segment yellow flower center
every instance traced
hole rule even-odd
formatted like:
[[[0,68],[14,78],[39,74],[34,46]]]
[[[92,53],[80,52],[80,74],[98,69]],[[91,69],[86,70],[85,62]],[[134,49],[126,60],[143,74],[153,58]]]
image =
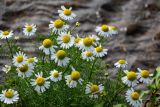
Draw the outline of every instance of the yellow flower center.
[[[79,80],[80,76],[80,73],[77,71],[73,71],[71,74],[71,79],[74,80]]]
[[[102,52],[103,48],[99,46],[99,47],[94,48],[96,49],[96,52]]]
[[[45,39],[43,42],[43,46],[46,48],[50,48],[52,46],[53,42],[49,39]]]
[[[58,19],[54,22],[54,26],[57,28],[62,28],[64,24],[64,22],[62,20]]]
[[[37,77],[36,82],[36,84],[40,86],[44,85],[45,81],[45,78],[41,77]]]
[[[78,43],[80,42],[81,38],[79,38],[79,37],[75,39],[75,42]]]
[[[127,73],[127,76],[128,80],[132,81],[136,79],[136,73],[133,71],[131,71]]]
[[[63,43],[68,43],[70,40],[70,36],[68,35],[64,35],[62,39]]]
[[[31,32],[33,28],[31,25],[27,25],[29,26],[26,26],[26,30],[29,32]]]
[[[66,56],[66,52],[63,50],[58,50],[56,54],[59,60],[60,59],[64,59]]]
[[[92,45],[93,41],[91,38],[87,37],[83,39],[83,44],[88,47]]]
[[[107,32],[109,29],[110,28],[106,25],[102,25],[101,28],[102,31]]]
[[[17,62],[20,63],[23,61],[23,56],[17,56],[16,59]]]
[[[9,32],[8,31],[4,31],[3,34],[4,36],[8,36],[9,34]]]
[[[30,63],[33,63],[34,62],[34,58],[29,58],[26,60]]]
[[[124,60],[119,60],[118,63],[121,64],[125,64],[127,62]]]
[[[14,91],[10,89],[5,92],[5,97],[10,98],[12,98],[14,95]]]
[[[111,30],[117,30],[117,27],[115,26],[109,26]]]
[[[99,87],[96,85],[92,85],[90,89],[92,93],[94,93],[98,91],[99,91]]]
[[[149,77],[149,71],[147,70],[142,70],[141,72],[141,76],[145,78]]]
[[[132,92],[131,94],[131,98],[134,100],[138,100],[139,98],[139,93],[137,92]]]
[[[67,9],[65,9],[63,13],[67,16],[70,16],[71,14],[71,10]]]
[[[28,65],[26,64],[24,66],[23,64],[20,68],[19,66],[19,69],[21,72],[26,72],[28,69]]]
[[[57,72],[53,72],[53,76],[56,78],[59,77],[59,73]]]
[[[92,55],[92,53],[90,52],[86,52],[86,56],[89,57],[93,56]]]
[[[96,42],[96,38],[92,38],[94,37],[91,38],[93,42]]]

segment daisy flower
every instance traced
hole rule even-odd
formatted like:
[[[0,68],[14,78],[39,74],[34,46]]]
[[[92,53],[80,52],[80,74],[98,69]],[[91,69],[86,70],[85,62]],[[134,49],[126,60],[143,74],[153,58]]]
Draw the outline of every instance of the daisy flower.
[[[14,54],[13,60],[13,64],[18,67],[22,66],[22,65],[26,64],[27,60],[27,56],[22,52],[20,51],[15,53],[17,54],[15,56]]]
[[[107,37],[111,36],[109,30],[109,26],[107,25],[102,25],[100,28],[99,26],[95,28],[97,29],[95,30],[98,34],[100,36]]]
[[[68,58],[65,51],[63,50],[58,50],[57,52],[51,55],[51,59],[55,61],[55,63],[58,63],[58,66],[66,66],[69,62],[70,58]]]
[[[13,35],[13,31],[0,31],[0,38],[3,39],[7,39],[12,37]]]
[[[117,27],[115,26],[109,26],[109,31],[110,35],[117,35],[118,33]]]
[[[3,103],[8,104],[12,104],[18,101],[19,100],[19,96],[18,92],[12,89],[5,89],[7,90],[3,90],[2,93],[1,95],[0,93],[0,99]]]
[[[52,32],[60,34],[62,32],[64,32],[68,30],[69,29],[69,25],[66,25],[65,22],[60,19],[58,19],[54,21],[50,21],[51,24],[49,24],[49,29],[52,29]]]
[[[127,64],[128,64],[126,60],[120,59],[122,60],[119,60],[113,65],[118,68],[124,68],[122,69],[126,68]]]
[[[61,48],[67,49],[73,46],[74,44],[74,37],[71,36],[70,33],[68,33],[64,32],[59,35],[61,36],[58,36],[57,41]]]
[[[69,21],[73,20],[76,16],[77,15],[72,12],[72,7],[71,7],[68,9],[63,6],[61,6],[61,9],[63,10],[58,10],[59,16],[64,20]]]
[[[89,37],[87,37],[83,38],[80,42],[79,49],[85,51],[83,50],[89,51],[93,50],[93,39]]]
[[[28,24],[26,23],[23,29],[23,31],[24,35],[29,36],[33,36],[36,32],[37,29],[35,24]]]
[[[88,36],[92,39],[94,45],[98,45],[99,43],[100,38],[93,34]]]
[[[133,71],[124,70],[124,74],[125,72],[126,76],[122,77],[122,82],[128,86],[128,87],[132,87],[136,86],[138,82],[137,78],[137,74]]]
[[[31,58],[33,57],[27,59],[27,61],[29,66],[34,67],[34,64],[35,66],[38,61],[37,57],[35,57]]]
[[[51,74],[50,79],[55,82],[63,80],[62,79],[62,72],[58,72],[57,70],[54,70],[50,72],[50,76]]]
[[[86,52],[82,52],[81,56],[82,54],[82,59],[88,61],[93,61],[95,59],[92,52],[90,51],[84,51]]]
[[[11,66],[7,65],[4,65],[6,66],[2,68],[2,71],[6,73],[7,73],[11,70]]]
[[[125,95],[127,101],[131,106],[136,107],[142,107],[142,99],[140,98],[140,94],[139,93],[135,91],[131,88],[132,89],[128,89],[126,93],[126,97]]]
[[[18,73],[18,77],[19,76],[24,78],[25,77],[30,77],[31,76],[33,71],[33,67],[31,67],[27,64],[25,64],[17,68]]]
[[[53,41],[49,39],[45,39],[44,41],[43,39],[42,45],[38,48],[41,50],[47,55],[49,55],[51,53],[55,52],[55,50],[56,46],[53,46]]]
[[[104,49],[101,45],[99,47],[98,45],[95,49],[94,47],[94,51],[93,54],[97,57],[102,57],[106,55],[107,55],[107,53],[108,49]]]
[[[75,88],[76,87],[78,83],[82,85],[83,80],[81,79],[81,75],[79,71],[73,70],[71,74],[66,76],[65,75],[66,83],[68,86],[68,87],[73,88]]]
[[[150,74],[148,70],[142,70],[139,68],[137,68],[137,69],[139,73],[136,74],[138,74],[137,78],[138,76],[139,81],[145,84],[147,84],[151,83],[151,81],[149,77],[153,76],[151,75],[153,74]]]
[[[85,91],[86,94],[89,94],[89,97],[94,98],[98,98],[98,95],[102,93],[104,89],[104,85],[103,87],[102,84],[98,85],[92,83],[88,83],[90,84],[87,84]]]
[[[35,86],[35,90],[38,92],[42,92],[43,94],[44,90],[45,92],[47,88],[48,89],[50,85],[50,82],[46,80],[48,79],[43,77],[43,73],[41,73],[43,72],[39,73],[35,75],[36,77],[36,79],[31,79],[32,82],[31,83],[32,86]]]
[[[74,45],[79,48],[81,44],[80,43],[82,39],[83,38],[80,38],[77,34],[77,36],[74,40],[75,45],[74,43]]]

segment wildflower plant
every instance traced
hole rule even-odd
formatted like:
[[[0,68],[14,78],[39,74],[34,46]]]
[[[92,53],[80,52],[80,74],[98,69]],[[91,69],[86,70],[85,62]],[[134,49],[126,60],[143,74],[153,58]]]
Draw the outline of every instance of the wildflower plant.
[[[18,47],[14,38],[14,31],[0,31],[0,37],[2,40],[6,40],[10,57],[12,60],[12,65],[5,65],[2,70],[6,73],[5,79],[5,83],[0,87],[1,92],[0,95],[1,107],[47,107],[73,107],[71,106],[80,107],[126,107],[130,106],[137,107],[141,107],[144,105],[150,107],[158,105],[160,97],[156,97],[159,93],[160,89],[160,66],[155,70],[153,74],[146,70],[141,69],[137,67],[137,70],[128,70],[127,67],[128,64],[126,60],[121,59],[114,64],[113,64],[117,70],[116,79],[111,78],[107,75],[108,71],[108,65],[101,60],[107,55],[109,50],[103,46],[108,37],[116,36],[118,33],[117,27],[104,24],[96,27],[95,34],[78,34],[77,30],[80,25],[79,22],[74,23],[74,19],[76,18],[76,14],[73,12],[71,6],[69,9],[63,6],[58,11],[60,18],[56,20],[50,22],[49,27],[50,31],[47,37],[42,34],[40,39],[41,45],[39,45],[39,52],[37,56],[28,56],[26,51]],[[38,26],[34,24],[28,24],[26,23],[22,29],[23,30],[23,34],[29,38],[37,35],[37,39],[41,36],[37,33]],[[146,86],[146,90],[136,90],[135,87],[140,84],[144,84]],[[71,25],[72,22],[73,28]]]

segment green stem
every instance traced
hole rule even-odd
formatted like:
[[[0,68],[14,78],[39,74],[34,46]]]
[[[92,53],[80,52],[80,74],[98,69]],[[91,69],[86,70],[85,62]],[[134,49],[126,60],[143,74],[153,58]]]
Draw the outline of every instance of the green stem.
[[[121,87],[113,94],[115,95],[111,98],[110,102],[113,103],[114,99],[120,94],[121,94],[121,90],[122,92],[125,87],[126,89],[126,85],[125,85]]]
[[[92,65],[89,77],[88,79],[90,80],[92,76],[94,67],[97,60],[98,59],[95,59]]]
[[[45,53],[43,53],[42,60],[42,64],[44,65]]]
[[[66,68],[64,72],[61,73],[63,74],[67,71],[69,67],[72,62],[70,61]]]
[[[12,48],[9,43],[8,39],[6,37],[6,41],[11,54],[11,58],[13,58],[13,55]]]
[[[50,64],[52,64],[51,56],[51,52],[49,48],[49,56]]]
[[[119,68],[117,77],[118,81],[121,81],[122,73],[122,68]]]

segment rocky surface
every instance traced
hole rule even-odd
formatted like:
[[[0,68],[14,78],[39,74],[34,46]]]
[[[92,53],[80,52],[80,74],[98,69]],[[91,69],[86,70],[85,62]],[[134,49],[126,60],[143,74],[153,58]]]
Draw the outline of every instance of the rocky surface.
[[[120,35],[116,37],[110,38],[106,41],[106,46],[109,50],[109,54],[105,59],[107,63],[111,63],[112,67],[114,62],[115,62],[119,59],[124,58],[129,61],[129,68],[136,69],[134,68],[139,67],[148,69],[152,69],[160,64],[160,0],[71,0],[12,0],[0,0],[0,29],[13,29],[16,35],[20,36],[20,40],[16,43],[23,47],[27,54],[34,56],[36,52],[36,44],[38,44],[35,37],[29,39],[25,37],[19,33],[19,29],[26,23],[24,22],[29,22],[37,24],[40,32],[47,32],[48,25],[50,20],[54,20],[59,17],[57,11],[61,5],[68,5],[72,6],[74,11],[78,16],[77,20],[81,21],[82,25],[78,30],[79,32],[83,31],[86,33],[92,33],[97,25],[104,24],[104,23],[108,24],[115,25],[119,28]],[[0,52],[0,71],[4,64],[9,62],[4,55],[3,52]],[[0,40],[0,43],[3,47],[4,42]],[[2,80],[2,72],[0,72],[0,77]]]

